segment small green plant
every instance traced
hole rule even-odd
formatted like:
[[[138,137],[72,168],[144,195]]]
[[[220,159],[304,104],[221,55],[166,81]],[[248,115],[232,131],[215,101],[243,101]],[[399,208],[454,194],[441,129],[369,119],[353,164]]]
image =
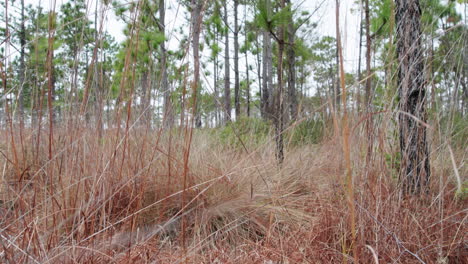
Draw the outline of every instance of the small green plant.
[[[452,138],[452,142],[456,144],[461,146],[465,145],[466,148],[466,138],[468,138],[468,130],[466,129],[468,125],[468,119],[466,115],[464,116],[459,113],[458,113],[454,116],[453,123]]]
[[[213,134],[219,140],[221,144],[232,147],[239,148],[243,148],[242,143],[248,146],[257,146],[263,143],[268,137],[270,133],[271,125],[266,121],[260,119],[250,118],[246,118],[244,117],[221,128],[213,130]]]
[[[455,194],[455,198],[460,201],[463,201],[467,199],[468,197],[468,181],[464,181],[466,182],[463,182],[461,190],[458,190]]]
[[[398,180],[400,164],[401,164],[401,152],[397,151],[399,152],[393,153],[385,153],[385,159],[387,167],[388,168],[390,169],[391,173],[391,178],[395,180]]]
[[[324,133],[324,124],[322,120],[317,120],[309,119],[299,124],[292,129],[288,134],[287,138],[289,138],[290,146],[299,146],[305,144],[318,144],[322,140]]]
[[[449,129],[449,135],[453,146],[459,146],[466,149],[466,138],[468,138],[468,129],[466,129],[468,125],[468,118],[466,115],[464,116],[459,113],[455,113],[451,118],[448,116],[442,118],[441,122],[441,126],[443,130]]]

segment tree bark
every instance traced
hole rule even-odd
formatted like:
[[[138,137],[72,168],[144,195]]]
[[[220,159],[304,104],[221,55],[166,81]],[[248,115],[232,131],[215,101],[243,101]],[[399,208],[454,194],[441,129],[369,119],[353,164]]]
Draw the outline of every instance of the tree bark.
[[[96,126],[98,138],[99,142],[102,138],[103,130],[103,122],[102,118],[103,110],[103,86],[102,82],[103,74],[102,70],[103,64],[99,64],[99,59],[100,57],[98,52],[101,45],[101,40],[99,39],[98,26],[97,28],[98,22],[98,6],[99,2],[96,0],[95,6],[94,29],[95,29],[94,33],[94,37],[96,53],[94,65],[93,70],[94,70],[93,79],[94,85],[95,103],[94,101],[95,114]]]
[[[270,102],[269,96],[270,96],[268,84],[268,57],[267,53],[269,52],[269,43],[270,39],[269,32],[265,31],[264,30],[263,35],[262,66],[262,86],[261,109],[262,117],[265,119],[270,118],[269,113],[269,100]]]
[[[231,121],[231,106],[230,85],[230,72],[229,51],[229,30],[226,30],[225,35],[225,62],[224,69],[225,67],[224,86],[224,105],[225,119],[225,123],[227,123]],[[224,4],[224,21],[225,27],[228,27],[228,17],[226,4]]]
[[[279,164],[282,164],[284,160],[284,150],[283,137],[284,115],[283,88],[283,63],[284,39],[284,26],[280,24],[278,32],[278,55],[277,78],[278,82],[277,84],[278,88],[277,93],[277,106],[275,119],[276,131],[276,153],[277,159]],[[285,0],[282,0],[280,4],[281,9],[285,7]]]
[[[426,120],[426,95],[424,69],[423,54],[423,49],[421,43],[421,29],[420,22],[421,12],[419,0],[395,0],[395,7],[396,11],[395,13],[397,28],[397,44],[399,92],[399,122],[401,161],[400,174],[400,179],[403,189],[403,193],[418,194],[423,186],[427,190],[430,177],[430,170],[428,146],[426,135],[426,127],[424,123]]]
[[[429,50],[429,55],[428,76],[429,79],[431,84],[431,102],[430,104],[431,108],[436,109],[436,89],[434,80],[432,80],[433,72],[434,51],[434,42],[432,38],[431,40],[431,44]]]
[[[193,9],[192,14],[192,29],[193,34],[192,38],[193,44],[194,73],[193,88],[192,86],[193,92],[193,103],[195,119],[195,125],[197,128],[201,127],[201,118],[198,107],[197,98],[199,93],[200,83],[200,74],[199,51],[199,43],[201,28],[201,14],[203,5],[203,1],[198,0],[192,0]]]
[[[247,57],[248,52],[246,50],[245,54],[246,72],[246,95],[247,103],[246,101],[247,113],[247,117],[250,117],[250,84],[249,71],[248,56]],[[246,37],[246,41],[247,43],[247,39]]]
[[[172,92],[168,82],[167,65],[167,52],[165,46],[165,40],[160,44],[161,60],[161,91],[163,91],[164,103],[163,110],[164,108],[163,117],[163,125],[165,128],[169,128],[173,126],[174,120],[173,107],[171,97]],[[159,0],[159,29],[165,36],[165,0]]]
[[[371,46],[372,48],[370,29],[370,19],[369,0],[366,0],[365,3],[366,37],[366,72],[365,99],[365,103],[366,111],[368,115],[366,119],[366,129],[367,147],[366,162],[368,165],[372,157],[373,145],[373,119],[371,113],[372,110],[371,103]]]
[[[151,87],[150,83],[152,78],[150,75],[149,71],[145,70],[147,71],[142,72],[141,81],[140,79],[141,85],[141,98],[142,96],[140,113],[141,112],[144,125],[149,125],[151,119],[150,112],[150,98],[149,96],[151,92]]]
[[[336,18],[336,76],[336,80],[334,86],[335,86],[334,93],[334,110],[338,113],[340,112],[341,104],[341,100],[340,94],[341,96],[340,87],[340,82],[339,61],[339,46],[340,38],[339,21],[339,17],[338,15],[334,18]],[[336,0],[336,14],[339,14],[339,0]]]
[[[55,12],[49,13],[48,27],[49,31],[48,38],[47,61],[46,65],[47,65],[48,90],[48,98],[47,103],[48,101],[49,123],[49,155],[48,157],[51,161],[53,150],[53,135],[54,113],[53,105],[55,93],[55,79],[54,56],[54,52],[55,30],[55,16],[56,16]]]
[[[362,53],[362,38],[363,32],[362,13],[362,9],[360,9],[360,24],[359,43],[359,49],[358,68],[357,76],[358,78],[358,83],[356,91],[356,107],[358,115],[360,114],[361,106],[361,85],[362,75],[361,71]]]
[[[260,52],[257,52],[256,55],[257,76],[259,90],[260,106],[260,113],[263,118],[264,118],[263,105],[263,88],[262,84],[263,80],[262,75],[262,69],[261,65],[263,65],[262,62]],[[257,48],[258,47],[260,47],[260,44],[258,38],[258,34],[256,34],[255,39]]]
[[[235,106],[236,120],[239,120],[241,113],[240,100],[240,96],[239,65],[239,48],[238,35],[239,31],[238,20],[238,7],[239,3],[237,2],[240,0],[234,0],[234,64],[235,82],[234,86],[235,96]]]
[[[287,56],[288,66],[288,94],[289,112],[291,121],[295,121],[297,117],[297,113],[298,103],[296,89],[296,56],[294,48],[295,36],[295,28],[292,16],[291,14],[287,30],[288,36]],[[288,4],[292,1],[288,0],[286,1]]]
[[[215,125],[216,127],[219,123],[219,111],[218,113],[219,102],[218,83],[218,52],[216,52],[216,54],[214,58],[213,65],[214,78],[213,79],[214,94],[215,110]],[[218,32],[216,28],[215,37],[215,42],[217,46],[218,44]]]
[[[25,20],[25,15],[24,13],[25,9],[24,0],[21,0],[21,14],[20,37],[20,58],[19,77],[20,87],[21,87],[18,99],[19,109],[19,115],[21,127],[21,131],[22,130],[24,118],[24,97],[25,69],[25,47],[26,43]]]
[[[370,105],[371,89],[371,49],[372,43],[371,44],[370,24],[370,19],[369,0],[365,0],[365,16],[366,38],[366,74],[365,95],[365,104],[367,109],[369,109]]]
[[[263,33],[263,37],[262,68],[262,79],[263,83],[262,88],[262,98],[261,103],[262,115],[264,119],[270,119],[274,118],[274,113],[276,109],[274,109],[273,86],[273,69],[272,54],[271,33],[264,29]],[[271,15],[271,4],[270,0],[265,0],[267,12],[269,18]]]

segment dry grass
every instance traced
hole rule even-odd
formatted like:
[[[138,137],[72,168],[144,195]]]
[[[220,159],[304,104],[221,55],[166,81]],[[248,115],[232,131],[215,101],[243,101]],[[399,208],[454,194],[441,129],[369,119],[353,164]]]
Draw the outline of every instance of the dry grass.
[[[340,140],[328,140],[319,145],[308,145],[288,149],[282,169],[277,168],[272,141],[255,149],[240,150],[221,145],[211,134],[204,131],[195,131],[188,167],[187,190],[183,188],[185,146],[182,132],[161,133],[140,129],[130,129],[127,143],[115,130],[106,130],[103,139],[97,139],[95,130],[55,128],[54,159],[47,160],[47,141],[41,142],[37,157],[34,132],[25,131],[23,150],[19,152],[19,164],[14,164],[11,158],[2,159],[0,234],[0,262],[9,263],[340,263],[351,253],[346,246],[352,238],[347,220],[349,211],[343,186],[343,167]],[[467,216],[466,200],[455,198],[456,185],[450,155],[433,156],[433,176],[431,192],[423,197],[399,197],[393,162],[387,158],[394,155],[394,144],[386,139],[381,141],[371,164],[363,164],[361,137],[356,135],[351,139],[357,227],[358,263],[458,263],[468,263]],[[10,139],[4,137],[0,149],[6,158],[11,156]],[[463,152],[454,151],[460,165],[464,162]],[[448,149],[432,146],[439,154]],[[466,175],[466,167],[461,166],[459,175]],[[16,136],[18,150],[21,144]]]

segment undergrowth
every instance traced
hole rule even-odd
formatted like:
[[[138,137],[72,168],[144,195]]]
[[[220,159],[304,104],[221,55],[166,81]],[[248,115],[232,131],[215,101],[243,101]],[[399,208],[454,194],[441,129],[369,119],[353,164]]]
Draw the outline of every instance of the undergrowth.
[[[269,140],[274,133],[272,131],[272,124],[270,122],[255,118],[250,118],[242,117],[241,119],[219,128],[209,129],[214,139],[223,145],[232,148],[244,148],[245,144],[250,147],[263,145]],[[308,119],[292,124],[284,133],[288,147],[293,147],[301,146],[305,144],[317,144],[321,142],[324,137],[324,124],[322,120]]]
[[[196,130],[192,139],[192,152],[187,165],[188,171],[184,190],[184,156],[186,144],[183,138],[184,131],[173,129],[170,133],[139,128],[130,129],[127,137],[116,129],[104,130],[103,139],[96,138],[96,130],[83,127],[72,130],[64,127],[56,130],[52,160],[47,159],[47,140],[35,145],[36,131],[25,131],[24,151],[19,152],[18,164],[14,164],[7,132],[2,139],[2,171],[0,214],[0,260],[4,263],[341,263],[351,263],[351,253],[346,246],[351,239],[348,223],[348,205],[344,191],[340,139],[323,139],[321,124],[309,120],[288,131],[290,142],[284,164],[279,168],[275,160],[274,141],[269,132],[269,125],[261,121],[244,120],[216,130]],[[393,143],[379,140],[371,164],[365,164],[361,156],[363,138],[356,133],[351,138],[354,173],[357,232],[358,263],[373,263],[375,254],[381,263],[467,263],[466,221],[468,216],[465,195],[457,195],[452,165],[445,154],[433,155],[433,178],[430,192],[422,197],[400,197],[391,156],[397,155]],[[457,161],[463,163],[463,149],[455,149]],[[445,153],[443,146],[432,146],[439,153]],[[466,168],[461,166],[459,173],[466,176]],[[22,145],[16,136],[16,146]],[[241,139],[245,147],[239,147]]]

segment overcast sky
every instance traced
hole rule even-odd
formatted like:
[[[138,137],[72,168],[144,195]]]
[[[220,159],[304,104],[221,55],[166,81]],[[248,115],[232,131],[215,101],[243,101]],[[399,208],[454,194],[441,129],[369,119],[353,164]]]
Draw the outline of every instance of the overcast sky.
[[[340,13],[340,19],[342,39],[342,44],[344,48],[345,70],[350,71],[357,68],[359,41],[359,11],[351,12],[352,9],[356,10],[360,7],[351,0],[341,0]],[[318,22],[318,26],[315,32],[322,36],[336,36],[335,17],[335,0],[293,0],[294,7],[300,5],[300,10],[307,10],[311,12],[324,1],[323,5],[312,18],[313,22]],[[178,9],[179,5],[177,0],[166,0],[166,9],[167,7],[166,22],[168,31],[173,31],[170,29],[176,29],[183,17],[182,8]],[[124,41],[125,37],[123,33],[124,24],[118,20],[112,10],[109,10],[106,15],[105,30],[115,37],[118,42]],[[70,0],[26,0],[26,4],[41,5],[46,10],[50,9],[55,4],[58,11],[61,5]],[[97,0],[87,0],[89,9],[88,14],[90,20],[94,21],[94,8]],[[174,47],[177,43],[177,39],[173,38],[169,40],[169,48]],[[463,13],[463,7],[459,5],[459,11]],[[180,10],[176,17],[177,10]],[[129,0],[124,1],[131,2]]]
[[[341,31],[343,38],[344,53],[346,64],[346,70],[350,70],[356,67],[358,43],[359,19],[358,15],[350,12],[351,8],[358,8],[352,3],[355,1],[341,1]],[[311,20],[318,22],[318,27],[316,31],[321,35],[335,36],[335,0],[325,0],[323,5]],[[118,42],[124,41],[125,37],[123,33],[124,24],[116,18],[112,10],[108,10],[104,27]],[[178,1],[174,0],[166,1],[167,14],[166,19],[167,27],[169,31],[173,28],[177,28],[179,22],[176,18],[176,11],[178,7]],[[26,4],[40,5],[46,10],[48,10],[55,4],[58,11],[61,5],[70,0],[26,0]],[[302,9],[312,12],[324,0],[293,0],[296,6],[300,4]],[[89,9],[88,12],[89,19],[94,20],[94,8],[97,0],[87,0]],[[171,39],[168,46],[172,48],[174,43],[177,44],[177,40]],[[182,19],[181,9],[179,9],[178,19]]]

